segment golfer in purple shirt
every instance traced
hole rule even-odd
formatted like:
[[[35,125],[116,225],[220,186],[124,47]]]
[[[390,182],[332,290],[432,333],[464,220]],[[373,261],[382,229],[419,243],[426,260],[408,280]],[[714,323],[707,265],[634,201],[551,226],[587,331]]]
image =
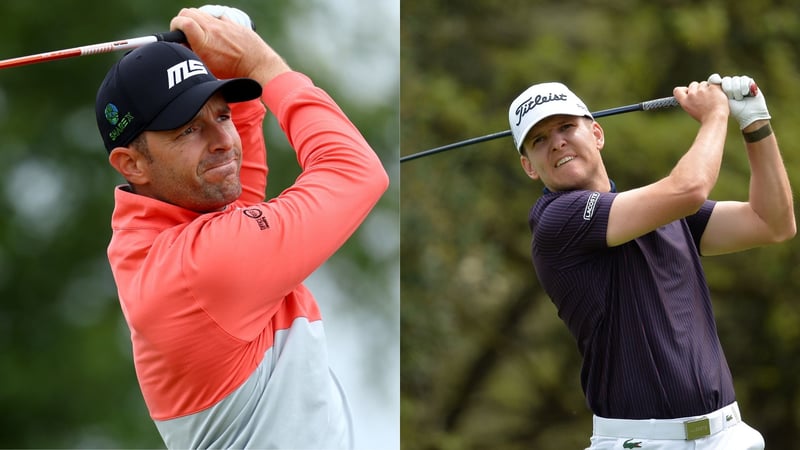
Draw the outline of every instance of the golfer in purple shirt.
[[[708,288],[699,256],[728,253],[788,240],[796,234],[791,190],[762,91],[752,92],[753,80],[747,76],[723,77],[715,74],[705,81],[675,88],[673,93],[683,109],[700,124],[695,140],[667,176],[649,185],[619,193],[606,171],[601,155],[605,134],[582,101],[562,83],[542,83],[531,86],[513,101],[509,109],[510,126],[523,168],[531,179],[543,181],[545,192],[530,211],[533,263],[538,277],[576,341],[583,360],[581,381],[588,405],[594,415],[590,449],[656,448],[661,449],[764,449],[762,435],[743,422],[737,404],[730,371],[718,337]],[[719,174],[730,115],[739,123],[752,172],[748,202],[708,200]]]

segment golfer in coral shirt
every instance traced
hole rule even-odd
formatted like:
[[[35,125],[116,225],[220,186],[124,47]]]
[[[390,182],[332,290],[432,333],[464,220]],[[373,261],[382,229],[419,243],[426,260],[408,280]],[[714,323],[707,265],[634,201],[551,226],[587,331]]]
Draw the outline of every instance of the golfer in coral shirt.
[[[329,367],[324,328],[318,304],[302,282],[344,244],[385,192],[389,179],[376,154],[332,99],[305,75],[292,71],[277,53],[246,25],[242,11],[221,7],[182,10],[172,21],[172,28],[184,31],[192,51],[179,44],[160,42],[140,47],[121,58],[109,71],[96,96],[97,123],[113,166],[128,183],[117,188],[108,253],[123,312],[130,328],[136,372],[147,407],[168,448],[263,448],[326,449],[353,448],[353,433],[346,397]],[[275,198],[265,202],[267,167],[262,123],[267,109],[274,114],[296,153],[302,172],[295,184]]]

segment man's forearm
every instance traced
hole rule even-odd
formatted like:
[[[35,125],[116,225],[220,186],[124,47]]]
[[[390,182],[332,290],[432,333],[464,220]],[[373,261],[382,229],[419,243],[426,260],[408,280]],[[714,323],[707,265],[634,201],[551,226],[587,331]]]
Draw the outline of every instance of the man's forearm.
[[[671,172],[670,177],[680,186],[690,186],[691,190],[700,192],[703,199],[707,198],[717,181],[721,164],[727,127],[727,116],[721,116],[702,123],[694,142],[690,148],[679,161]]]
[[[767,224],[773,235],[774,240],[782,241],[792,237],[796,231],[796,226],[790,182],[781,157],[775,133],[770,133],[763,137],[765,129],[762,127],[771,125],[768,120],[758,120],[749,125],[742,130],[746,137],[749,132],[752,142],[745,141],[751,170],[749,201],[750,206],[759,217]]]

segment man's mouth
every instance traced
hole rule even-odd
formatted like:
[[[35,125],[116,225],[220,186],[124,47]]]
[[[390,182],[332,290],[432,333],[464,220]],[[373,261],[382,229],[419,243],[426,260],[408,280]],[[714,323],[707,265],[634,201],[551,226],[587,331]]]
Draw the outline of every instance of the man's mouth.
[[[556,165],[556,169],[557,168],[571,161],[576,158],[573,156],[565,156],[557,161]]]
[[[215,162],[204,167],[202,173],[209,175],[219,176],[236,171],[236,159],[229,159],[221,161]]]

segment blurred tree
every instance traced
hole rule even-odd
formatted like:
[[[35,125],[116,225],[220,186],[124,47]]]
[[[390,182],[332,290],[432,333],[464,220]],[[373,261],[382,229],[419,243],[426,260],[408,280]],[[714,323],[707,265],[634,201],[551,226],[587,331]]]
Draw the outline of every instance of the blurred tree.
[[[529,255],[528,210],[541,194],[541,185],[525,177],[509,137],[406,162],[402,167],[401,206],[401,374],[403,447],[409,449],[553,449],[586,447],[591,433],[591,414],[585,404],[579,382],[580,361],[577,348],[537,280]],[[407,155],[441,145],[508,129],[507,109],[511,99],[534,82],[563,81],[595,111],[671,95],[673,87],[706,78],[712,73],[751,75],[763,87],[790,176],[796,186],[800,181],[796,103],[800,44],[800,16],[795,8],[776,0],[739,3],[712,1],[535,1],[511,0],[451,1],[406,1],[401,8],[401,155]],[[711,288],[721,336],[746,421],[762,432],[769,447],[792,447],[800,425],[800,392],[794,379],[800,368],[798,336],[799,241],[703,260]],[[623,191],[664,177],[693,140],[698,125],[680,109],[660,112],[641,112],[599,119],[607,134],[604,156],[609,173]],[[722,173],[712,198],[746,200],[749,173],[743,143],[732,121]]]
[[[0,71],[0,149],[4,162],[0,166],[0,422],[0,448],[151,448],[164,446],[144,406],[132,364],[128,329],[121,314],[105,253],[109,239],[113,186],[124,182],[109,165],[94,120],[94,96],[106,72],[121,53],[68,59]],[[326,267],[348,297],[341,307],[367,318],[364,325],[381,330],[373,340],[361,339],[370,352],[363,371],[373,374],[382,370],[387,352],[398,339],[397,283],[398,261],[398,105],[397,30],[380,28],[383,22],[317,21],[317,34],[295,29],[307,18],[333,14],[334,4],[328,1],[274,2],[268,5],[255,0],[237,0],[226,4],[248,11],[259,32],[295,69],[308,74],[336,99],[380,155],[392,177],[392,187],[363,228]],[[183,7],[203,5],[157,0],[111,3],[98,0],[8,1],[0,3],[0,59],[168,31],[170,19]],[[299,172],[293,153],[271,117],[265,128],[271,168],[268,196],[272,198],[292,183]],[[368,395],[382,396],[393,405],[392,386],[366,385]],[[381,52],[395,55],[377,68],[360,58]],[[397,2],[388,0],[363,8],[361,14],[377,14],[379,7],[389,11]],[[385,77],[381,84],[352,85],[370,69],[369,77]],[[342,62],[358,61],[362,66],[346,67]]]

